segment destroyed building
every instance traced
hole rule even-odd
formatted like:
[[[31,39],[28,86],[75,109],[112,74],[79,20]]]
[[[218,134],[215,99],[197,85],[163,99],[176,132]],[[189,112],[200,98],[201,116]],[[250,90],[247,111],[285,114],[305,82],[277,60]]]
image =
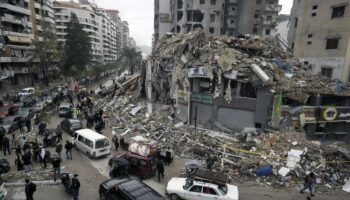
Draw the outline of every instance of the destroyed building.
[[[291,58],[290,54],[284,52],[273,38],[262,39],[258,37],[248,36],[235,37],[207,35],[202,30],[198,29],[186,35],[181,34],[168,36],[158,42],[150,59],[149,65],[152,69],[152,78],[153,98],[165,102],[174,104],[175,114],[182,121],[203,126],[207,128],[218,127],[226,132],[241,130],[246,127],[264,128],[269,127],[280,128],[281,124],[286,126],[286,121],[291,125],[298,123],[303,126],[309,122],[315,130],[320,116],[325,116],[321,122],[339,122],[340,118],[347,115],[346,111],[350,101],[349,94],[349,88],[339,81],[332,81],[326,77],[316,76],[307,76],[300,66],[298,61]],[[329,109],[330,105],[340,106],[335,118],[327,118],[328,114],[334,114],[334,109]],[[348,124],[331,125],[330,128],[337,128],[346,129]],[[311,117],[308,109],[311,105]],[[307,121],[314,117],[315,121]]]

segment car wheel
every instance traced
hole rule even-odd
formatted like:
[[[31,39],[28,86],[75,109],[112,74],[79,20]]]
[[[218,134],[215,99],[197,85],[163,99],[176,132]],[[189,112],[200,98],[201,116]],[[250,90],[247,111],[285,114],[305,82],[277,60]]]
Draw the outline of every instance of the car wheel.
[[[180,197],[176,194],[171,194],[170,197],[171,200],[180,200]]]
[[[107,198],[105,194],[101,193],[100,194],[100,200],[107,200]]]

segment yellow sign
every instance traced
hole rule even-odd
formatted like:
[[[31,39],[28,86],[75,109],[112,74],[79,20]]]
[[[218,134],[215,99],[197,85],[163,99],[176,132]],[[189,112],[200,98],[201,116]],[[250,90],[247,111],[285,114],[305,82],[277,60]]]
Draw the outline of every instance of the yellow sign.
[[[336,119],[337,117],[337,112],[336,108],[332,107],[329,107],[325,109],[323,113],[323,116],[326,121],[332,121]]]

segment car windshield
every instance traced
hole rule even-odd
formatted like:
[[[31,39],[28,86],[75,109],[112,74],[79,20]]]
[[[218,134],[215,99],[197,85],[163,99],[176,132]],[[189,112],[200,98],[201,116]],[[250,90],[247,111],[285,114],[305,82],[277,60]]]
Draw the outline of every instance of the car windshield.
[[[79,122],[74,122],[70,125],[74,128],[79,127],[81,127],[81,123]]]
[[[189,189],[193,184],[193,180],[189,179],[186,179],[186,184],[182,187],[186,190]]]
[[[65,107],[60,107],[59,110],[62,111],[69,111],[69,108]]]
[[[218,187],[219,191],[223,194],[227,194],[227,191],[228,189],[226,185],[219,185]]]
[[[21,93],[28,93],[29,90],[23,89],[22,88]]]
[[[109,146],[109,142],[108,139],[100,139],[102,140],[97,140],[96,143],[96,150],[98,148],[102,148],[108,146]]]

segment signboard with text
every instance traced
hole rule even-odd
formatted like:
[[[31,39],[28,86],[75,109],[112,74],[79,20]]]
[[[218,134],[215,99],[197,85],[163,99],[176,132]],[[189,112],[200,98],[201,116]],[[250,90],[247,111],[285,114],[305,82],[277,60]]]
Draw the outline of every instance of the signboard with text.
[[[211,95],[206,95],[194,92],[191,95],[191,99],[192,101],[196,101],[204,103],[211,104],[213,103],[213,96]]]
[[[350,121],[350,107],[322,107],[320,112],[321,116],[320,117],[322,121]]]

